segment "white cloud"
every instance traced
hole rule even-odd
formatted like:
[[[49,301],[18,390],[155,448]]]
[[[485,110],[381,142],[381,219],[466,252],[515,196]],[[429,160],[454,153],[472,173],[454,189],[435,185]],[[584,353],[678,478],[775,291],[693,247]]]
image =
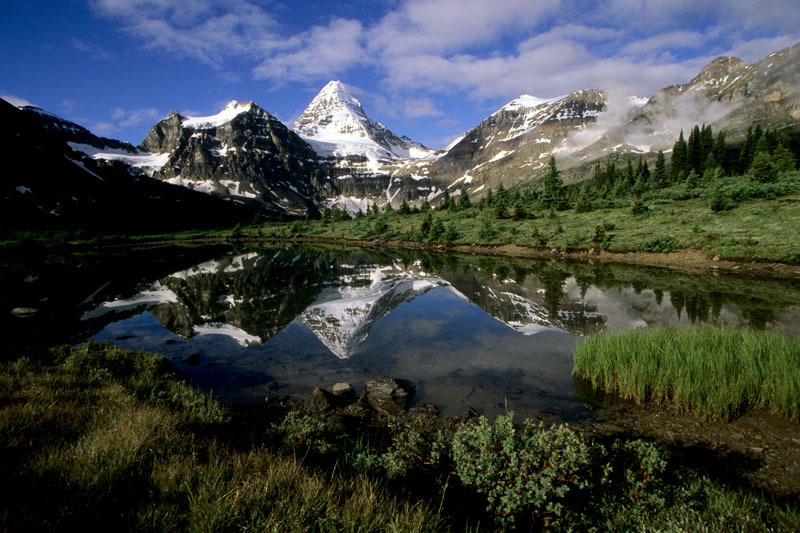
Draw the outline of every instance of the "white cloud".
[[[369,33],[369,47],[382,56],[396,56],[426,52],[435,54],[461,51],[466,47],[495,41],[504,34],[524,32],[530,32],[547,15],[556,11],[561,4],[561,0],[504,0],[489,2],[482,0],[410,0],[400,4],[398,9],[387,14]]]
[[[648,97],[661,87],[690,80],[708,61],[721,54],[737,55],[749,62],[800,40],[800,13],[795,0],[731,0],[722,4],[714,0],[492,0],[394,0],[383,5],[387,12],[367,26],[359,20],[335,17],[288,36],[276,17],[257,0],[233,0],[223,3],[210,0],[88,0],[99,15],[118,21],[148,49],[208,62],[233,79],[236,75],[225,70],[225,61],[232,58],[253,64],[252,76],[279,86],[287,82],[318,83],[347,74],[357,68],[370,69],[389,96],[366,95],[372,107],[388,116],[415,118],[442,116],[433,99],[436,94],[466,94],[477,100],[510,99],[524,92],[547,98],[585,88],[606,88],[624,84],[636,93]]]
[[[425,98],[409,98],[405,100],[403,110],[403,115],[409,118],[434,117],[443,116],[444,114],[441,110],[437,109],[435,104],[431,98],[423,97]]]
[[[20,107],[23,106],[30,106],[35,105],[26,99],[13,95],[6,93],[0,93],[0,99],[2,99],[14,106]]]
[[[121,21],[124,30],[142,41],[146,49],[165,52],[181,57],[191,57],[216,66],[220,65],[225,58],[239,56],[258,56],[264,50],[276,49],[282,47],[282,39],[274,31],[277,25],[275,18],[257,5],[245,0],[229,0],[223,3],[206,0],[194,0],[188,3],[181,0],[90,0],[90,4],[100,16]]]
[[[621,54],[639,55],[646,54],[656,51],[662,51],[666,49],[681,48],[695,48],[700,46],[705,43],[707,37],[702,33],[695,31],[672,31],[651,36],[647,38],[634,41],[624,46],[621,50]]]
[[[253,69],[253,75],[258,79],[267,79],[280,83],[287,81],[309,81],[334,77],[357,65],[368,61],[364,46],[363,26],[359,21],[338,18],[332,20],[325,26],[315,26],[311,30],[296,35],[287,40],[285,49],[272,54]]]

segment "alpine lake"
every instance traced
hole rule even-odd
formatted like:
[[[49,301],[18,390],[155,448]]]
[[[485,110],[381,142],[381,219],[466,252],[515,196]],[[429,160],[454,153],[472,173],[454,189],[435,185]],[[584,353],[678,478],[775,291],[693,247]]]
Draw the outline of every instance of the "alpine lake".
[[[266,397],[287,396],[302,401],[315,388],[347,381],[360,393],[367,378],[380,375],[409,380],[417,387],[411,404],[434,403],[442,416],[466,416],[472,410],[491,418],[510,409],[519,417],[538,416],[551,422],[580,420],[591,416],[586,394],[572,375],[572,352],[582,337],[605,331],[661,326],[690,327],[704,322],[787,332],[796,336],[800,330],[800,283],[713,275],[690,275],[666,269],[541,261],[524,259],[311,245],[252,243],[130,248],[55,257],[37,252],[3,260],[0,299],[6,308],[1,331],[9,354],[24,353],[25,347],[107,340],[127,349],[161,353],[198,386],[225,402],[262,402]]]

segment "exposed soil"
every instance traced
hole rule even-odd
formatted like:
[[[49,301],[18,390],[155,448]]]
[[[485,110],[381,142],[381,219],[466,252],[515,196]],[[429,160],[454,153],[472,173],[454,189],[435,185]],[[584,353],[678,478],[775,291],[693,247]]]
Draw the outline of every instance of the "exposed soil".
[[[637,404],[616,401],[598,411],[598,420],[587,424],[588,429],[604,435],[625,434],[663,443],[682,455],[689,466],[704,471],[711,477],[739,486],[760,489],[795,505],[800,505],[800,424],[763,410],[752,410],[731,421],[715,421],[680,410],[672,405]]]

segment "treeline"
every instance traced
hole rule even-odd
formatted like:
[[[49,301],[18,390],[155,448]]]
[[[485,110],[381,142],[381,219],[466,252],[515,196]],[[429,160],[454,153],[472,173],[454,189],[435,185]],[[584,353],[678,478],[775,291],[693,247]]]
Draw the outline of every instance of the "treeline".
[[[551,157],[545,175],[533,185],[506,189],[502,182],[494,189],[487,187],[485,195],[476,202],[472,201],[464,185],[453,195],[447,188],[439,194],[436,211],[453,211],[478,210],[497,219],[512,218],[516,220],[535,218],[537,212],[574,210],[584,212],[605,208],[630,207],[634,214],[646,213],[648,202],[683,200],[691,198],[705,198],[712,210],[730,209],[736,202],[749,198],[768,198],[791,193],[800,187],[796,179],[781,183],[781,176],[797,168],[797,158],[789,146],[789,141],[774,130],[765,130],[760,126],[749,128],[744,143],[737,148],[727,145],[725,132],[714,133],[711,126],[694,126],[687,139],[682,130],[674,145],[668,162],[663,149],[658,152],[652,167],[644,157],[623,162],[612,160],[594,167],[592,175],[576,183],[564,184],[555,159]],[[433,208],[425,197],[419,206],[411,206],[405,199],[396,210],[389,203],[381,211],[375,203],[356,213],[355,218],[370,217],[381,214],[408,215],[422,213],[430,214]],[[434,218],[426,217],[420,230],[426,238],[441,238],[449,232]],[[321,219],[326,223],[354,218],[345,210],[335,206],[325,209]],[[448,237],[455,238],[451,231]]]

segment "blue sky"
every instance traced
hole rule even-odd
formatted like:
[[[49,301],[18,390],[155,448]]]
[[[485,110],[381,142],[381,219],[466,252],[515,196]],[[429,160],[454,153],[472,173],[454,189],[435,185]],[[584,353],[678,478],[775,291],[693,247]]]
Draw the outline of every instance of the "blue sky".
[[[800,42],[800,3],[796,0],[608,0],[600,2],[577,0],[360,0],[289,2],[258,0],[5,0],[0,7],[0,96],[18,104],[29,102],[89,127],[95,133],[139,144],[150,127],[173,110],[196,115],[214,114],[230,100],[252,100],[290,125],[327,81],[338,78],[350,86],[369,115],[398,132],[437,149],[522,93],[548,98],[588,87],[648,96],[668,84],[686,82],[714,57],[733,54],[751,63],[774,51]]]

